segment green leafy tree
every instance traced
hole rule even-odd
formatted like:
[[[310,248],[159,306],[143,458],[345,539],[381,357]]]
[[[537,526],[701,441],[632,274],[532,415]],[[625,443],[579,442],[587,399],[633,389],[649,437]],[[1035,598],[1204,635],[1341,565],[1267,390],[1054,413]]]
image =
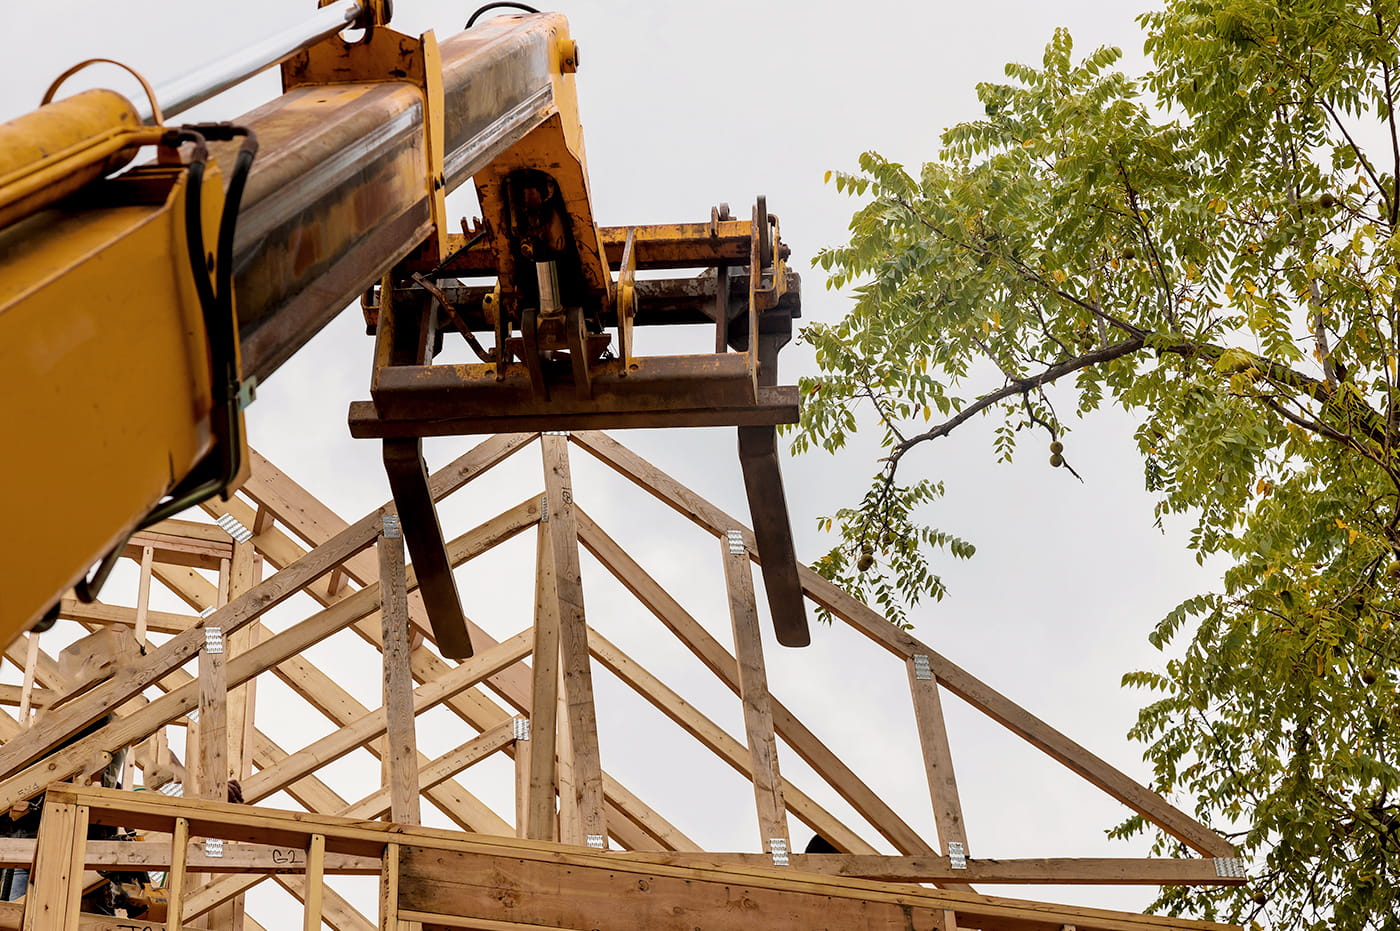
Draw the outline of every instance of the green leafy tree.
[[[825,522],[842,540],[817,568],[877,602],[902,623],[904,605],[944,593],[932,564],[942,550],[970,556],[971,545],[924,526],[920,510],[943,490],[908,467],[919,451],[981,414],[995,419],[994,456],[1008,461],[1027,437],[1070,475],[1067,434],[1076,420],[1108,405],[1130,412],[1158,518],[1185,521],[1197,558],[1222,557],[1227,566],[1220,589],[1190,598],[1157,624],[1149,639],[1170,651],[1162,672],[1130,672],[1123,681],[1152,693],[1131,735],[1144,743],[1158,791],[1196,800],[1197,814],[1232,838],[1254,865],[1248,889],[1166,889],[1159,909],[1285,928],[1400,929],[1400,648],[1394,626],[1400,608],[1399,301],[1400,138],[1394,109],[1400,77],[1397,0],[1171,0],[1140,19],[1152,68],[1140,79],[1117,72],[1114,48],[1075,58],[1068,33],[1056,33],[1039,67],[1007,65],[1008,82],[977,87],[986,118],[948,129],[936,158],[915,172],[868,152],[856,172],[834,174],[835,187],[860,199],[848,243],[817,256],[833,287],[853,287],[855,304],[843,321],[804,329],[822,371],[802,384],[805,408],[795,447],[840,449],[873,413],[885,450],[862,501]],[[1114,830],[1121,837],[1148,829],[1135,818]],[[1158,835],[1157,851],[1177,853],[1176,842]]]

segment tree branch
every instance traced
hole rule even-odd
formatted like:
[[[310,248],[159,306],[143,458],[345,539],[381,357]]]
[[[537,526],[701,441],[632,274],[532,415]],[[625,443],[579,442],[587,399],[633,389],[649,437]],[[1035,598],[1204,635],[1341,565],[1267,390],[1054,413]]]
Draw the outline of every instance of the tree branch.
[[[1142,338],[1135,337],[1093,350],[1075,358],[1058,363],[1033,376],[1010,380],[1002,388],[984,395],[954,416],[925,432],[911,437],[896,445],[889,458],[892,465],[914,446],[927,441],[945,436],[972,417],[1000,401],[1018,394],[1023,394],[1040,386],[1051,383],[1068,374],[1122,357],[1142,349],[1145,343]]]

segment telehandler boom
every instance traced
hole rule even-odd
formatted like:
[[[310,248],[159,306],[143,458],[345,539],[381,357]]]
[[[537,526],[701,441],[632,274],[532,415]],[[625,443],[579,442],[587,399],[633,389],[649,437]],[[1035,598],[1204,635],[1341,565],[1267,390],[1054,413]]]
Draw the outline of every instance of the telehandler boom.
[[[743,219],[721,204],[699,223],[600,227],[591,195],[574,82],[579,50],[562,15],[493,2],[450,39],[391,30],[389,0],[325,0],[308,21],[236,57],[147,91],[140,103],[103,89],[52,100],[71,71],[58,79],[38,110],[0,127],[0,392],[10,403],[3,512],[26,532],[3,535],[0,563],[27,569],[0,593],[0,638],[51,620],[67,589],[90,601],[131,534],[212,496],[232,494],[247,471],[242,411],[262,381],[357,298],[376,341],[369,399],[350,405],[351,434],[382,440],[387,472],[440,651],[451,657],[471,656],[471,644],[426,479],[422,437],[504,431],[737,425],[740,456],[779,642],[798,647],[809,640],[776,451],[776,425],[798,418],[797,389],[777,384],[776,358],[800,312],[799,283],[763,197]],[[165,120],[255,72],[280,66],[284,94],[228,124],[169,125]],[[695,355],[641,356],[635,350],[635,327],[703,323],[713,335]],[[482,216],[457,232],[446,216],[445,196],[470,179],[477,190]],[[470,364],[434,364],[445,339],[463,339],[477,359]],[[657,270],[691,269],[689,277],[638,276]],[[156,160],[131,167],[151,147]]]

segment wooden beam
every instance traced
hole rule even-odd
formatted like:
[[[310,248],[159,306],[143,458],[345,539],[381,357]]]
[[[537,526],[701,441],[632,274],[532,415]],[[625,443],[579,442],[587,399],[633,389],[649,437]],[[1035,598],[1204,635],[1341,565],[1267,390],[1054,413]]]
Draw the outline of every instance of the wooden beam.
[[[252,468],[250,476],[240,490],[270,512],[284,525],[300,536],[310,547],[318,546],[341,532],[345,525],[343,519],[313,495],[300,487],[257,451],[249,449]],[[502,434],[484,441],[432,475],[429,484],[434,500],[440,500],[500,463],[533,440],[535,434]],[[348,567],[352,576],[362,583],[368,580],[356,572],[354,567]],[[392,511],[392,502],[388,502],[377,511]],[[357,564],[369,568],[363,560]]]
[[[322,542],[349,525],[259,456],[253,456],[253,476],[243,490],[262,500],[284,502],[277,518],[305,541]],[[698,846],[604,771],[604,797],[609,813],[609,831],[628,849],[653,849],[659,846],[695,850]],[[445,496],[534,438],[530,436],[505,436],[487,440],[434,475],[429,483],[435,497]],[[488,679],[486,684],[519,713],[531,714],[532,675],[528,666],[520,662]],[[467,691],[451,698],[445,706],[478,730],[487,730],[512,716],[477,691]],[[274,564],[287,565],[301,557],[301,547],[276,527],[258,540],[259,549]],[[413,653],[414,675],[421,682],[438,677],[448,665],[432,651],[421,649]],[[343,562],[348,573],[362,584],[377,579],[377,561],[369,553],[360,553]],[[461,808],[476,801],[462,789],[458,796],[456,809],[430,794],[429,798],[468,830],[486,830],[478,823],[462,823]],[[538,502],[531,501],[520,524],[497,529],[497,542],[534,523],[538,515]],[[360,621],[351,628],[365,640],[378,646],[379,626]],[[234,498],[226,503],[227,510],[246,524],[254,518],[253,510]],[[468,620],[473,643],[485,648],[498,643],[492,636]],[[430,629],[420,604],[410,600],[410,617],[420,633]],[[309,595],[324,604],[334,604],[319,582],[307,587]],[[434,791],[450,793],[459,791],[451,780]],[[482,814],[499,821],[495,814],[484,810]]]
[[[381,611],[382,631],[383,700],[386,723],[387,748],[382,764],[385,787],[389,789],[391,820],[403,825],[415,825],[421,822],[418,774],[418,758],[414,714],[413,681],[410,665],[410,643],[403,534],[396,516],[390,521],[387,517],[378,544],[383,603]]]
[[[324,885],[324,871],[326,852],[326,837],[322,834],[314,834],[308,847],[305,880],[306,897],[304,901],[304,931],[321,931],[322,921],[322,908]]]
[[[328,886],[324,886],[320,889],[322,920],[334,931],[376,931],[377,926],[362,914],[350,903]],[[297,874],[281,874],[274,877],[275,882],[304,904],[309,899],[309,885],[305,877]]]
[[[281,789],[284,785],[325,765],[384,733],[387,727],[385,708],[380,708],[361,717],[291,755],[280,763],[251,776],[244,788],[245,799],[250,805]],[[473,686],[486,676],[528,654],[530,647],[530,633],[527,629],[491,649],[481,651],[433,682],[422,685],[413,694],[413,714],[420,714],[457,692]]]
[[[152,549],[154,562],[206,569],[218,569],[220,561],[230,557],[230,541],[226,535],[219,541],[188,537],[181,533],[173,534],[147,530],[133,535],[126,544],[123,555],[129,558],[144,560],[143,550]]]
[[[50,781],[74,775],[98,753],[127,746],[151,734],[155,729],[184,715],[198,703],[198,685],[193,682],[160,697],[144,707],[117,719],[90,735],[52,752],[45,758],[0,781],[0,808],[37,795]],[[226,666],[229,684],[238,684],[317,643],[378,608],[379,589],[377,583],[293,626],[271,638]],[[203,631],[196,628],[179,637],[195,638],[203,644]],[[37,726],[13,740],[4,750],[41,728]],[[72,702],[74,706],[85,701],[85,696]],[[155,681],[160,676],[141,676]]]
[[[228,732],[227,777],[243,780],[250,772],[249,746],[256,699],[256,678],[229,690],[227,702],[227,728]],[[249,542],[234,542],[233,557],[230,562],[229,598],[237,598],[256,587],[260,582],[261,564],[257,559],[254,544]],[[254,622],[226,636],[226,648],[229,656],[236,656],[247,651],[261,639],[261,622]]]
[[[165,888],[168,906],[167,931],[180,931],[183,927],[182,910],[184,906],[184,896],[186,881],[186,858],[190,834],[190,824],[188,818],[180,817],[175,819],[171,835],[172,850],[170,867],[167,873]]]
[[[191,630],[178,635],[148,654],[141,662],[124,669],[49,715],[32,729],[0,747],[0,773],[10,775],[46,755],[174,669],[193,658],[203,645],[203,631]],[[227,636],[296,593],[304,585],[375,539],[369,523],[361,521],[205,619],[204,624],[221,627]]]
[[[208,771],[217,768],[217,785],[200,782],[201,795],[223,801],[229,797],[229,780],[236,780],[240,784],[251,771],[251,752],[256,682],[256,677],[236,688],[224,690],[223,715],[224,722],[223,749],[220,760],[207,764]],[[235,539],[227,572],[221,572],[221,583],[226,580],[225,598],[235,599],[260,583],[261,561],[257,559],[253,542],[246,540],[241,542]],[[219,906],[208,918],[209,931],[246,931],[245,897],[239,896]],[[247,652],[258,639],[262,621],[256,621],[223,638],[224,662],[231,656]],[[206,884],[207,876],[201,873],[197,885]],[[203,712],[201,718],[201,736],[205,728]]]
[[[745,747],[596,631],[589,629],[590,649],[601,664],[701,743],[749,780],[753,779],[753,761]],[[782,784],[783,796],[788,809],[811,828],[824,836],[840,849],[860,853],[876,853],[875,849],[804,793],[785,780]]]
[[[809,569],[798,566],[805,594],[902,660],[917,653],[929,655],[932,671],[945,688],[1198,852],[1209,856],[1232,857],[1236,851],[1225,839],[964,670]],[[605,434],[592,431],[573,432],[570,439],[602,462],[693,522],[717,535],[742,524]],[[744,528],[744,540],[752,558],[759,560],[751,531]]]
[[[556,730],[556,761],[558,792],[558,831],[556,839],[562,843],[574,845],[586,845],[587,840],[579,808],[578,787],[575,778],[575,755],[564,685],[562,668],[559,673],[560,686],[557,692]]]
[[[39,828],[33,873],[26,901],[23,931],[65,931],[76,928],[81,905],[83,878],[82,859],[88,824],[88,809],[84,805],[46,798]]]
[[[486,732],[468,740],[424,765],[417,775],[417,781],[426,790],[456,775],[487,756],[508,746],[514,739],[514,721],[506,721]],[[386,786],[346,808],[335,813],[348,817],[372,819],[379,818],[390,810],[390,789]],[[395,823],[404,823],[395,818]]]
[[[203,843],[190,842],[186,857],[187,870],[212,873],[300,873],[306,870],[305,850],[297,847],[276,847],[230,843],[224,845],[221,856],[211,857],[204,853]],[[86,870],[165,871],[171,866],[172,844],[158,839],[137,841],[87,841],[83,855],[82,868]],[[36,838],[0,838],[0,868],[32,869],[38,842]],[[379,875],[380,864],[379,858],[329,854],[324,869],[327,874],[348,875]]]
[[[1232,926],[1181,919],[1057,905],[766,867],[690,867],[666,863],[666,853],[647,857],[423,827],[414,828],[412,845],[401,848],[401,907],[436,910],[449,902],[446,893],[428,903],[428,885],[409,891],[408,877],[474,888],[493,910],[513,909],[510,919],[524,922],[536,907],[608,908],[611,920],[589,918],[555,922],[565,927],[660,928],[707,926],[769,926],[763,919],[776,913],[756,896],[760,893],[837,898],[898,915],[897,929],[909,928],[906,909],[954,908],[963,924],[993,931],[1058,931],[1059,924],[1072,924],[1083,931],[1234,931]],[[314,834],[325,835],[327,853],[384,856],[386,845],[403,843],[403,835],[391,824],[167,797],[157,793],[130,793],[92,787],[54,785],[48,797],[56,803],[87,806],[93,823],[124,825],[139,830],[170,830],[178,818],[188,821],[189,830],[199,834],[273,845],[306,845]],[[878,922],[842,921],[834,911],[820,922],[795,927],[885,927]],[[705,920],[705,912],[687,908],[713,901],[724,918],[714,925]],[[445,909],[441,913],[462,917],[472,911]],[[747,899],[736,905],[735,889]],[[671,909],[669,916],[657,914],[657,909]],[[916,915],[915,927],[927,925]],[[499,911],[480,916],[495,919]]]
[[[35,686],[41,634],[33,631],[25,635],[26,644],[25,659],[22,667],[23,675],[18,712],[19,723],[27,727],[30,722],[30,714],[33,703],[32,696]]]
[[[563,435],[543,435],[540,439],[548,507],[549,552],[552,560],[559,617],[560,659],[572,750],[574,790],[585,839],[606,845],[607,829],[588,641],[567,440]]]
[[[1234,861],[1218,866],[1213,858],[1073,858],[1005,859],[968,858],[966,868],[954,869],[946,856],[905,856],[795,853],[790,857],[792,870],[824,875],[894,882],[927,883],[1085,885],[1166,885],[1239,886],[1248,882],[1234,867]],[[619,857],[632,857],[647,862],[663,862],[679,866],[770,867],[771,859],[767,854],[739,853],[619,853]]]
[[[965,893],[768,868],[725,866],[689,867],[663,866],[641,859],[556,855],[556,859],[404,845],[400,854],[399,917],[454,927],[503,927],[488,922],[509,922],[520,928],[607,928],[611,931],[687,931],[700,926],[710,931],[735,931],[758,927],[780,931],[804,931],[811,928],[856,928],[887,931],[934,927],[946,910],[956,911],[958,925],[990,931],[1060,931],[1067,924],[1081,931],[1223,931],[1230,926]],[[644,875],[622,869],[624,861]]]
[[[579,508],[577,516],[581,542],[621,583],[736,695],[740,694],[736,658],[696,620],[652,577]],[[834,752],[776,697],[772,697],[771,706],[776,732],[800,758],[901,853],[930,855],[937,852],[845,764]]]
[[[786,853],[791,848],[765,667],[751,570],[747,552],[741,544],[731,545],[728,538],[721,538],[721,549],[731,622],[735,644],[740,689],[762,848],[772,854],[777,847],[780,853]]]
[[[21,706],[24,698],[23,685],[7,684],[0,684],[0,705]],[[42,708],[48,704],[60,694],[55,690],[42,688],[34,686],[28,696],[31,708]]]
[[[394,842],[386,846],[382,859],[379,908],[380,918],[380,931],[399,931],[400,925],[398,912],[400,864],[400,846]]]
[[[925,658],[915,655],[906,661],[919,742],[923,758],[939,839],[947,853],[949,843],[961,844],[964,854],[970,854],[949,743],[937,683]]]
[[[555,589],[554,568],[547,525],[542,523],[537,531],[536,592],[531,662],[533,674],[530,735],[528,788],[524,811],[525,837],[537,840],[558,840],[556,812],[557,770],[556,766],[558,693],[559,689],[559,605]]]
[[[154,558],[154,548],[149,545],[142,547],[140,562],[137,603],[135,610],[134,625],[135,636],[139,644],[144,644],[146,639],[152,566]]]
[[[109,751],[143,739],[160,726],[184,714],[198,702],[195,685],[191,683],[73,743],[0,782],[0,805],[8,806],[15,801],[35,795],[51,780],[75,774],[96,752]],[[380,605],[378,583],[364,587],[327,609],[274,636],[228,664],[228,684],[237,685],[371,614]],[[280,601],[280,587],[267,588],[290,574],[295,581],[297,567],[316,576],[316,565],[306,565],[319,553],[338,557],[345,548],[360,548],[360,536],[370,518],[365,518],[235,601],[206,619],[211,624],[222,618],[240,619],[239,606],[252,613],[254,607],[248,603],[264,591],[272,602]],[[124,671],[71,703],[57,723],[49,721],[51,735],[73,725],[72,719],[91,713],[91,709],[74,710],[96,700],[93,694],[128,674]],[[192,655],[203,642],[203,631],[196,629],[176,637],[157,653],[179,646],[173,653]],[[162,669],[171,656],[166,654],[156,663],[151,656],[131,678],[142,683],[142,689],[170,671],[153,674],[153,669]],[[10,752],[33,731],[19,736],[0,749],[0,755]],[[410,571],[410,589],[417,585]],[[106,706],[98,703],[98,710],[105,714]]]
[[[274,667],[272,672],[339,727],[370,710],[303,656],[293,656]],[[509,510],[448,543],[449,560],[456,566],[535,524],[538,504],[532,500]],[[494,832],[508,829],[498,815],[452,779],[424,791],[426,797],[465,830]],[[417,648],[411,656],[415,677],[428,682],[452,668],[428,649]],[[275,546],[273,562],[297,560],[302,551],[279,531],[271,531],[261,542]],[[368,617],[350,625],[354,631],[377,649],[382,649],[382,626]],[[199,586],[187,581],[181,584],[180,595],[200,603],[204,597],[192,590]],[[334,605],[342,598],[331,598],[325,590],[308,589],[308,593],[321,604]],[[375,757],[384,758],[383,740],[373,740],[366,747]],[[449,699],[449,706],[457,707],[474,693],[466,692]],[[481,696],[480,701],[500,719],[500,708]],[[237,517],[240,507],[236,501],[229,501],[227,509]],[[377,557],[365,552],[354,559],[367,558],[377,565]],[[422,605],[410,600],[410,618]],[[369,575],[372,580],[378,577],[377,567]],[[322,807],[326,811],[340,810]]]
[[[222,801],[227,798],[228,756],[227,701],[228,695],[226,658],[223,633],[213,634],[218,628],[204,628],[208,643],[200,653],[198,670],[199,702],[197,777],[198,797]]]
[[[97,602],[85,604],[74,599],[65,598],[60,602],[59,619],[102,624],[135,627],[137,618],[135,608]],[[145,620],[148,632],[168,633],[179,633],[199,624],[200,618],[194,615],[147,610]]]

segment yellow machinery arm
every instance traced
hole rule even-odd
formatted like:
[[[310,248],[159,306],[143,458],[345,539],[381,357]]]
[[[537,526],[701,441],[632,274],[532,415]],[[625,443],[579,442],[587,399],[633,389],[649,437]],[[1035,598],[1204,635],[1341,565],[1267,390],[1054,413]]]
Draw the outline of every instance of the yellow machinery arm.
[[[0,128],[0,392],[18,401],[21,454],[8,457],[6,514],[27,532],[4,536],[0,559],[35,571],[0,595],[0,634],[8,638],[48,614],[69,586],[90,597],[86,568],[120,549],[127,535],[197,496],[228,492],[238,481],[244,441],[238,414],[256,380],[267,377],[349,303],[361,296],[377,341],[370,399],[351,406],[352,434],[383,439],[385,462],[440,648],[451,657],[471,650],[421,460],[422,436],[524,429],[735,424],[779,640],[797,646],[808,639],[777,464],[774,424],[797,419],[796,390],[776,385],[776,357],[798,312],[798,284],[762,200],[747,221],[715,208],[708,223],[600,229],[591,199],[574,85],[578,54],[563,15],[496,16],[438,44],[432,32],[414,38],[388,29],[386,2],[322,1],[323,14],[355,15],[364,35],[352,42],[333,27],[279,55],[284,94],[228,126],[172,130],[142,122],[133,106],[109,91],[77,95]],[[634,325],[708,323],[715,334],[702,354],[639,358],[631,345]],[[449,231],[443,198],[470,177],[475,183],[484,219],[461,234]],[[465,338],[480,360],[467,366],[432,363],[447,329]],[[705,269],[701,277],[637,280],[639,269]],[[157,163],[116,174],[142,144],[158,146]],[[226,210],[219,173],[231,179]]]

